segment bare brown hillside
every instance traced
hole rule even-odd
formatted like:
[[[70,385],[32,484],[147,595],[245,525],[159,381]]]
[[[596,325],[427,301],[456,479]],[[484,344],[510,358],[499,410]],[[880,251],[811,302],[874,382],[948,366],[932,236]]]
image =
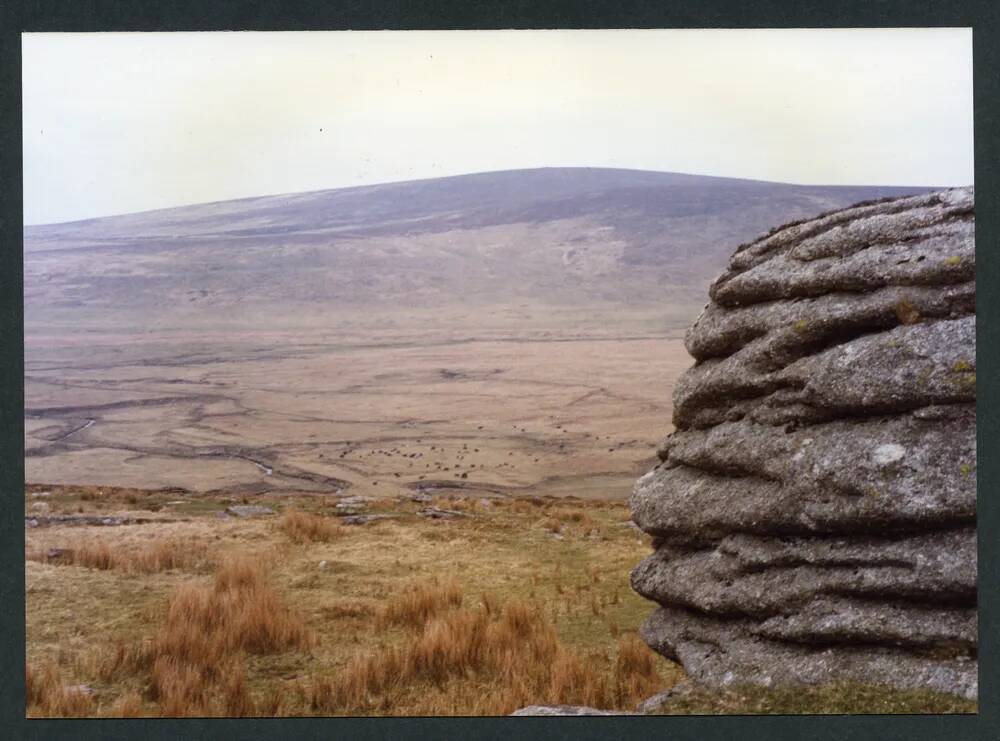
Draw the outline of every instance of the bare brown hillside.
[[[718,273],[732,247],[782,223],[862,200],[919,191],[913,188],[801,186],[670,173],[586,168],[554,168],[499,172],[221,202],[25,229],[25,301],[29,329],[58,324],[113,326],[141,321],[157,327],[271,321],[295,322],[336,309],[363,307],[380,309],[506,306],[525,302],[556,306],[624,305],[702,302],[705,284]]]

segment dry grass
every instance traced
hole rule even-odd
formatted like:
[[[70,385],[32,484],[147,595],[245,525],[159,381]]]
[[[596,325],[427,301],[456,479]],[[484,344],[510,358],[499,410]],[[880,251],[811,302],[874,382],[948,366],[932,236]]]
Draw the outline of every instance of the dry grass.
[[[500,500],[499,501],[504,507],[515,514],[532,515],[544,510],[546,505],[545,501],[537,497],[519,497]]]
[[[66,565],[103,570],[114,570],[129,574],[147,574],[178,569],[188,569],[206,564],[207,550],[204,545],[180,539],[160,539],[129,547],[96,539],[86,539],[65,548],[37,550],[27,553],[27,559],[59,565]]]
[[[145,716],[365,714],[384,715],[468,715],[505,713],[526,704],[572,702],[626,710],[684,677],[678,666],[653,654],[635,634],[652,607],[629,588],[628,569],[649,552],[648,540],[624,525],[629,516],[625,503],[499,499],[452,521],[429,521],[414,514],[427,504],[405,501],[369,503],[370,512],[386,508],[400,517],[372,526],[348,527],[331,540],[292,542],[274,518],[218,519],[214,513],[228,504],[197,497],[181,522],[114,528],[37,528],[25,530],[29,553],[102,541],[111,555],[112,568],[67,568],[42,559],[26,564],[28,653],[33,715],[141,717]],[[206,563],[219,564],[211,577],[170,569],[132,576],[119,554],[138,554],[153,546],[151,535],[203,552]],[[260,503],[319,515],[329,503],[319,497],[259,497]],[[540,518],[561,523],[560,539],[538,528]],[[587,538],[586,520],[585,513],[603,536]]]
[[[421,626],[443,611],[453,607],[461,606],[463,599],[462,590],[456,581],[450,580],[441,583],[437,581],[423,582],[411,585],[386,605],[379,614],[379,626],[383,627],[390,624],[399,624],[411,626]]]
[[[617,705],[621,707],[637,704],[641,700],[654,694],[662,688],[657,668],[663,657],[657,656],[634,632],[620,637],[613,673]]]
[[[344,529],[341,524],[329,518],[295,509],[285,510],[278,524],[279,529],[287,535],[295,543],[315,542],[327,542],[342,534]]]
[[[328,605],[321,608],[321,615],[327,619],[350,619],[369,618],[373,616],[376,612],[375,608],[366,604],[348,602]]]
[[[134,718],[143,716],[143,700],[140,694],[134,691],[130,691],[122,695],[116,702],[112,708],[110,713],[111,717],[126,718]]]
[[[595,522],[588,512],[578,509],[557,508],[550,511],[551,516],[563,522],[570,523],[577,525],[585,529],[589,529],[595,527]]]
[[[103,679],[110,680],[119,674],[140,673],[149,674],[149,698],[157,703],[162,715],[171,717],[224,715],[241,716],[258,714],[258,707],[247,691],[243,655],[269,653],[310,646],[315,639],[302,621],[283,605],[269,584],[261,564],[247,557],[234,557],[225,561],[217,571],[212,586],[183,584],[171,595],[163,623],[152,640],[139,644],[120,644],[97,668]]]
[[[560,534],[565,524],[559,519],[552,517],[541,519],[539,522],[541,528],[555,534]]]
[[[57,666],[53,661],[47,661],[37,666],[27,665],[25,674],[26,690],[26,709],[28,717],[75,717],[91,715],[94,709],[94,703],[89,693],[80,687],[72,687],[64,684]]]
[[[514,599],[499,607],[496,598],[484,596],[481,609],[460,609],[461,592],[423,587],[412,591],[425,597],[404,602],[410,609],[397,608],[388,611],[416,630],[403,645],[390,645],[366,654],[358,652],[335,677],[314,677],[306,692],[311,710],[325,714],[365,714],[392,709],[417,686],[426,686],[417,703],[407,702],[408,712],[418,715],[452,713],[483,715],[504,715],[525,704],[584,704],[599,707],[629,707],[662,685],[648,647],[642,655],[634,637],[623,639],[610,676],[602,670],[600,656],[583,657],[566,647],[539,605]],[[426,614],[426,621],[411,619]]]

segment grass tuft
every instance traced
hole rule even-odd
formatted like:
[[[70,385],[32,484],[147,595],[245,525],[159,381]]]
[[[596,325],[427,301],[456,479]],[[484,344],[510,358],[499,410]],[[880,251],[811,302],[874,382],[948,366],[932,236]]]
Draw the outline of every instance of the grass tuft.
[[[121,673],[145,673],[149,675],[150,698],[158,703],[162,715],[172,717],[207,715],[247,716],[257,714],[257,709],[247,690],[243,655],[276,653],[291,648],[307,648],[313,644],[314,637],[301,620],[283,605],[269,584],[262,566],[248,557],[232,557],[221,564],[211,585],[181,584],[169,598],[164,621],[152,640],[139,644],[120,644],[101,666],[102,679],[109,680]]]
[[[294,510],[286,510],[278,524],[279,529],[287,535],[295,543],[315,542],[327,542],[342,534],[345,530],[341,524],[329,518],[293,509]]]
[[[47,563],[103,570],[112,570],[132,575],[192,568],[201,564],[207,559],[205,546],[178,539],[160,539],[134,546],[112,545],[102,540],[84,540],[69,548],[50,549],[27,554],[28,559]]]
[[[423,626],[431,618],[448,609],[461,606],[463,599],[463,593],[457,582],[450,580],[443,583],[436,581],[421,582],[410,586],[388,603],[379,614],[379,626],[396,624],[412,626]]]
[[[91,715],[94,710],[94,703],[91,695],[82,688],[66,686],[63,682],[56,664],[50,660],[37,665],[27,665],[25,674],[26,692],[26,712],[29,717],[75,717]]]
[[[443,713],[504,715],[525,704],[585,704],[597,707],[633,706],[650,688],[661,689],[656,667],[634,642],[639,639],[624,640],[611,678],[601,670],[599,661],[579,655],[562,644],[553,624],[538,604],[513,598],[501,606],[494,597],[483,597],[481,608],[461,609],[460,591],[446,602],[439,597],[422,603],[435,605],[434,610],[394,612],[408,616],[403,622],[416,628],[418,613],[428,616],[422,627],[401,645],[387,645],[369,653],[357,653],[337,675],[313,677],[306,690],[310,709],[327,714],[352,714],[390,711],[409,692],[411,713],[419,715]],[[413,590],[411,594],[443,594],[440,585],[434,591],[425,587]],[[429,688],[414,702],[412,692],[417,685]]]

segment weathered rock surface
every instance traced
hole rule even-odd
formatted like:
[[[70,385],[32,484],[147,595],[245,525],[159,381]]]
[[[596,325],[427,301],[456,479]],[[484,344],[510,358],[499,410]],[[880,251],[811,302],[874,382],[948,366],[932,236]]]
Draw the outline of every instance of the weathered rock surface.
[[[161,523],[184,521],[179,519],[158,517],[154,518],[144,517],[136,517],[129,515],[99,515],[77,514],[55,514],[43,516],[25,516],[25,526],[31,528],[57,526],[116,526],[138,524]]]
[[[693,692],[696,688],[695,684],[689,680],[684,680],[679,683],[642,701],[637,705],[636,710],[641,714],[652,714],[658,712],[666,705],[670,703],[686,696]]]
[[[466,513],[460,511],[443,509],[435,507],[426,507],[417,512],[418,515],[430,519],[447,519],[466,518],[470,516]]]
[[[975,271],[973,191],[969,188],[855,206],[783,228],[738,249],[710,290],[711,301],[685,337],[695,363],[674,389],[674,430],[658,451],[661,463],[638,481],[631,499],[633,521],[654,538],[655,552],[632,571],[632,587],[661,606],[642,628],[647,643],[666,656],[681,662],[694,681],[715,687],[737,682],[772,684],[853,680],[881,682],[900,687],[926,687],[970,697],[977,696]]]
[[[386,519],[395,519],[399,516],[390,514],[359,514],[357,515],[347,515],[342,517],[340,521],[344,524],[351,525],[364,525]]]

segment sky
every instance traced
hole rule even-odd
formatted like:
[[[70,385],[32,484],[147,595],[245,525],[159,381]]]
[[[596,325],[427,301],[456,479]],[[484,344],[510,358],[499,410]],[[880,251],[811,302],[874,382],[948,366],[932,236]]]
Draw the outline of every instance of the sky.
[[[805,29],[801,30],[706,30],[116,33],[23,35],[24,223],[50,223],[210,201],[497,170],[553,166],[619,167],[815,184],[965,185],[973,182],[972,30],[968,29]]]

